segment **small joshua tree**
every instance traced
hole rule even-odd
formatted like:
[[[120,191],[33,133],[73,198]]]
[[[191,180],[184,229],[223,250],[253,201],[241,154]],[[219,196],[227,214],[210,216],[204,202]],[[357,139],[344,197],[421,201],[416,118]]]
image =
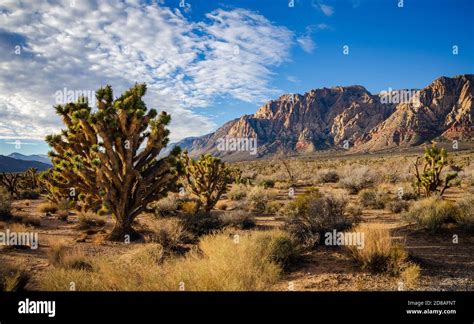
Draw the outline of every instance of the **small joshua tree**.
[[[227,166],[217,158],[209,154],[203,155],[197,160],[194,160],[189,157],[186,151],[182,154],[181,159],[183,166],[183,171],[187,189],[199,199],[199,209],[209,211],[213,208],[222,195],[226,190],[228,184],[234,181],[234,177],[235,171]]]
[[[427,197],[428,197],[435,193],[442,196],[447,188],[451,187],[454,179],[459,175],[456,173],[447,173],[443,180],[441,175],[444,167],[448,165],[447,156],[447,151],[443,148],[440,149],[433,145],[434,146],[425,148],[423,159],[424,159],[424,163],[421,173],[419,167],[421,157],[418,157],[415,163],[415,186],[418,190],[418,194],[422,193]]]
[[[176,168],[176,157],[179,153],[179,148],[174,150],[168,157],[156,158],[161,150],[167,145],[169,132],[165,127],[170,122],[170,116],[163,111],[158,117],[156,110],[148,110],[142,98],[146,92],[146,84],[137,84],[114,100],[112,89],[109,85],[96,91],[97,110],[93,111],[84,97],[77,102],[55,107],[57,113],[61,116],[66,127],[60,134],[47,136],[46,140],[53,149],[50,154],[53,164],[53,171],[43,178],[52,193],[60,197],[65,195],[74,196],[78,203],[90,207],[100,203],[104,208],[99,212],[110,211],[117,222],[108,239],[119,241],[124,240],[127,236],[132,239],[138,236],[132,227],[133,220],[145,210],[148,204],[165,196],[169,190],[173,188],[178,176]]]
[[[20,183],[22,179],[22,174],[20,173],[7,173],[3,172],[0,176],[0,184],[5,187],[8,192],[9,192],[11,196],[14,196],[19,197]]]

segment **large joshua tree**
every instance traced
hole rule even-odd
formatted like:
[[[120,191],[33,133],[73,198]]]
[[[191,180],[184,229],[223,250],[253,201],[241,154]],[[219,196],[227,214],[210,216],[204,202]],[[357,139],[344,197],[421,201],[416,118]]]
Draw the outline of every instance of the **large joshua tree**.
[[[169,190],[173,188],[177,178],[176,157],[179,153],[179,148],[174,150],[168,157],[157,158],[161,150],[167,145],[169,132],[165,127],[170,122],[170,116],[163,111],[158,117],[155,109],[148,110],[142,98],[146,92],[146,84],[137,84],[114,100],[112,89],[109,85],[96,91],[97,109],[93,110],[84,98],[75,103],[55,106],[57,113],[61,116],[66,128],[60,134],[47,136],[46,140],[53,149],[50,153],[54,167],[49,176],[44,178],[59,192],[66,192],[86,208],[101,203],[104,209],[111,212],[116,221],[115,225],[109,236],[111,240],[122,241],[128,237],[132,239],[138,237],[132,226],[134,219],[146,209],[148,203],[157,200],[166,195]]]

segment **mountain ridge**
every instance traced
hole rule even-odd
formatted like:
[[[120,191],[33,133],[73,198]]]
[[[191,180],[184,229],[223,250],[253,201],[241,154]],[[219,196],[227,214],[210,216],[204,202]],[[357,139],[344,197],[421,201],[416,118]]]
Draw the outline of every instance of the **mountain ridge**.
[[[346,150],[350,152],[375,152],[390,149],[402,149],[418,145],[441,138],[473,141],[473,122],[474,74],[466,74],[452,77],[439,77],[422,89],[399,89],[372,94],[364,86],[358,85],[313,89],[303,94],[285,94],[262,105],[254,114],[242,116],[229,121],[213,132],[199,137],[186,138],[174,144],[188,150],[191,156],[195,157],[201,154],[209,153],[227,160],[238,160],[258,158],[282,151],[288,154],[301,154],[329,150]],[[226,138],[257,138],[258,147],[256,156],[251,157],[248,150],[218,150],[218,143]],[[385,102],[390,99],[398,98],[398,102]],[[408,100],[401,100],[402,96],[408,94]]]

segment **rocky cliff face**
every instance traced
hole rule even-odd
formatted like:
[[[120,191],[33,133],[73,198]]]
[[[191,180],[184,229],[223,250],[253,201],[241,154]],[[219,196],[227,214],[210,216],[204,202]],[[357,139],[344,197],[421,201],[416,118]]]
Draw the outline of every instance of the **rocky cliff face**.
[[[252,158],[247,147],[242,143],[222,149],[222,141],[226,139],[231,142],[241,139],[257,139],[258,147],[257,157],[281,151],[288,153],[304,153],[330,149],[347,149],[351,151],[374,151],[418,145],[441,136],[450,139],[472,140],[473,134],[472,122],[473,118],[474,75],[464,75],[452,78],[441,77],[422,90],[403,91],[373,95],[361,86],[338,87],[312,90],[304,95],[294,94],[286,94],[265,104],[254,115],[245,115],[227,123],[213,133],[189,140],[184,140],[177,144],[189,150],[192,156],[207,153],[233,160]],[[410,95],[403,97],[402,93]]]

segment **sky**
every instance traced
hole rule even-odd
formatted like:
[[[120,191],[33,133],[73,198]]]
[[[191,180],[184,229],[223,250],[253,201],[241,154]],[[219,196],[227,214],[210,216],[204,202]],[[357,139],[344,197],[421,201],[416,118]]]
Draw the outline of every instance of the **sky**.
[[[474,73],[474,1],[468,0],[156,0],[47,1],[0,0],[0,154],[5,155],[15,152],[26,154],[44,154],[49,150],[43,140],[46,135],[58,132],[63,125],[54,111],[53,105],[68,101],[68,94],[80,95],[81,91],[90,96],[101,86],[111,84],[116,96],[136,82],[147,82],[148,90],[145,100],[149,108],[166,111],[172,115],[171,142],[190,136],[198,136],[211,132],[224,123],[245,114],[252,114],[265,102],[287,93],[304,93],[316,88],[337,86],[362,85],[374,94],[392,88],[422,88],[438,77]]]

